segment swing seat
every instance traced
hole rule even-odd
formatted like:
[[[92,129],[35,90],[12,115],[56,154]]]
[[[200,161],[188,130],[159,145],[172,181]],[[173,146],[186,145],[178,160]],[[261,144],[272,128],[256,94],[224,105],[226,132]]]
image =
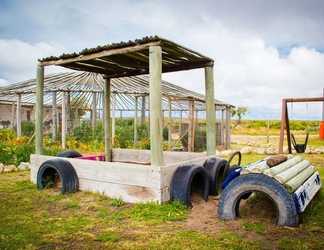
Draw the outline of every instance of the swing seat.
[[[309,134],[307,131],[305,142],[304,144],[297,144],[295,138],[293,134],[291,132],[292,143],[295,149],[298,153],[304,153],[307,147],[308,140]]]

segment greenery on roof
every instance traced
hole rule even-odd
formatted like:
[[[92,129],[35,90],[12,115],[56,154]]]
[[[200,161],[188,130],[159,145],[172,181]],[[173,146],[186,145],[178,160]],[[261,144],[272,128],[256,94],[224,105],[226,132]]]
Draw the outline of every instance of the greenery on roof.
[[[143,44],[150,42],[158,41],[162,39],[161,37],[154,35],[156,36],[149,36],[144,37],[141,39],[136,39],[133,41],[129,40],[128,42],[124,42],[122,41],[118,43],[114,43],[101,46],[100,45],[95,48],[86,48],[81,51],[81,52],[77,53],[75,52],[70,54],[66,54],[64,53],[60,56],[52,56],[37,60],[40,62],[55,60],[77,57],[81,55],[86,55],[103,51],[108,50],[121,48]]]

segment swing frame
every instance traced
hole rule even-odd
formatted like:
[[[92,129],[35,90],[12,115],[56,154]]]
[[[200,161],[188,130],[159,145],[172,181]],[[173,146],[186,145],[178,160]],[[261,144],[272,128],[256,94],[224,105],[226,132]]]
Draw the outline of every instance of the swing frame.
[[[292,151],[291,142],[291,136],[289,122],[287,103],[292,102],[320,102],[320,101],[324,102],[324,97],[314,97],[312,98],[292,98],[282,99],[282,108],[281,125],[279,143],[279,154],[282,154],[283,150],[284,134],[285,127],[286,129],[287,140],[288,146],[288,151],[291,155]]]

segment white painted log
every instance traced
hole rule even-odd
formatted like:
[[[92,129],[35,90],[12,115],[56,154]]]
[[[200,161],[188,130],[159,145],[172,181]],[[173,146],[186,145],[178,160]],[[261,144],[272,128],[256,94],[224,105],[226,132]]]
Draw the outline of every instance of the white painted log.
[[[241,170],[240,174],[247,174],[251,173],[252,169],[257,168],[259,168],[260,164],[261,166],[265,166],[263,165],[266,164],[266,160],[270,158],[270,157],[263,159],[259,161],[252,163],[251,163],[245,167]]]
[[[274,177],[278,182],[282,184],[286,182],[298,174],[310,165],[310,163],[308,160],[304,160],[302,161],[290,168],[279,174],[274,176]]]
[[[296,156],[276,166],[264,171],[263,173],[271,177],[273,177],[290,168],[298,163],[302,161],[302,157],[300,156]]]
[[[296,208],[298,213],[302,213],[316,194],[321,187],[322,183],[318,172],[316,172],[304,183],[293,193],[293,198],[295,202]]]
[[[265,162],[263,162],[259,164],[257,164],[253,169],[252,167],[251,173],[263,173],[265,170],[269,169],[269,165],[268,167],[266,160]]]
[[[312,164],[305,169],[294,177],[285,183],[284,184],[289,193],[292,193],[300,187],[315,171],[315,168]]]

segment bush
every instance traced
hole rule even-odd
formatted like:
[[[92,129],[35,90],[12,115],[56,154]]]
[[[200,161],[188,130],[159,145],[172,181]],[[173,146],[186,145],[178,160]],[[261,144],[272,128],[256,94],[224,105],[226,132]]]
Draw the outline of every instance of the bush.
[[[26,121],[22,121],[21,124],[21,131],[22,135],[28,136],[32,136],[35,132],[35,124],[31,122]]]

